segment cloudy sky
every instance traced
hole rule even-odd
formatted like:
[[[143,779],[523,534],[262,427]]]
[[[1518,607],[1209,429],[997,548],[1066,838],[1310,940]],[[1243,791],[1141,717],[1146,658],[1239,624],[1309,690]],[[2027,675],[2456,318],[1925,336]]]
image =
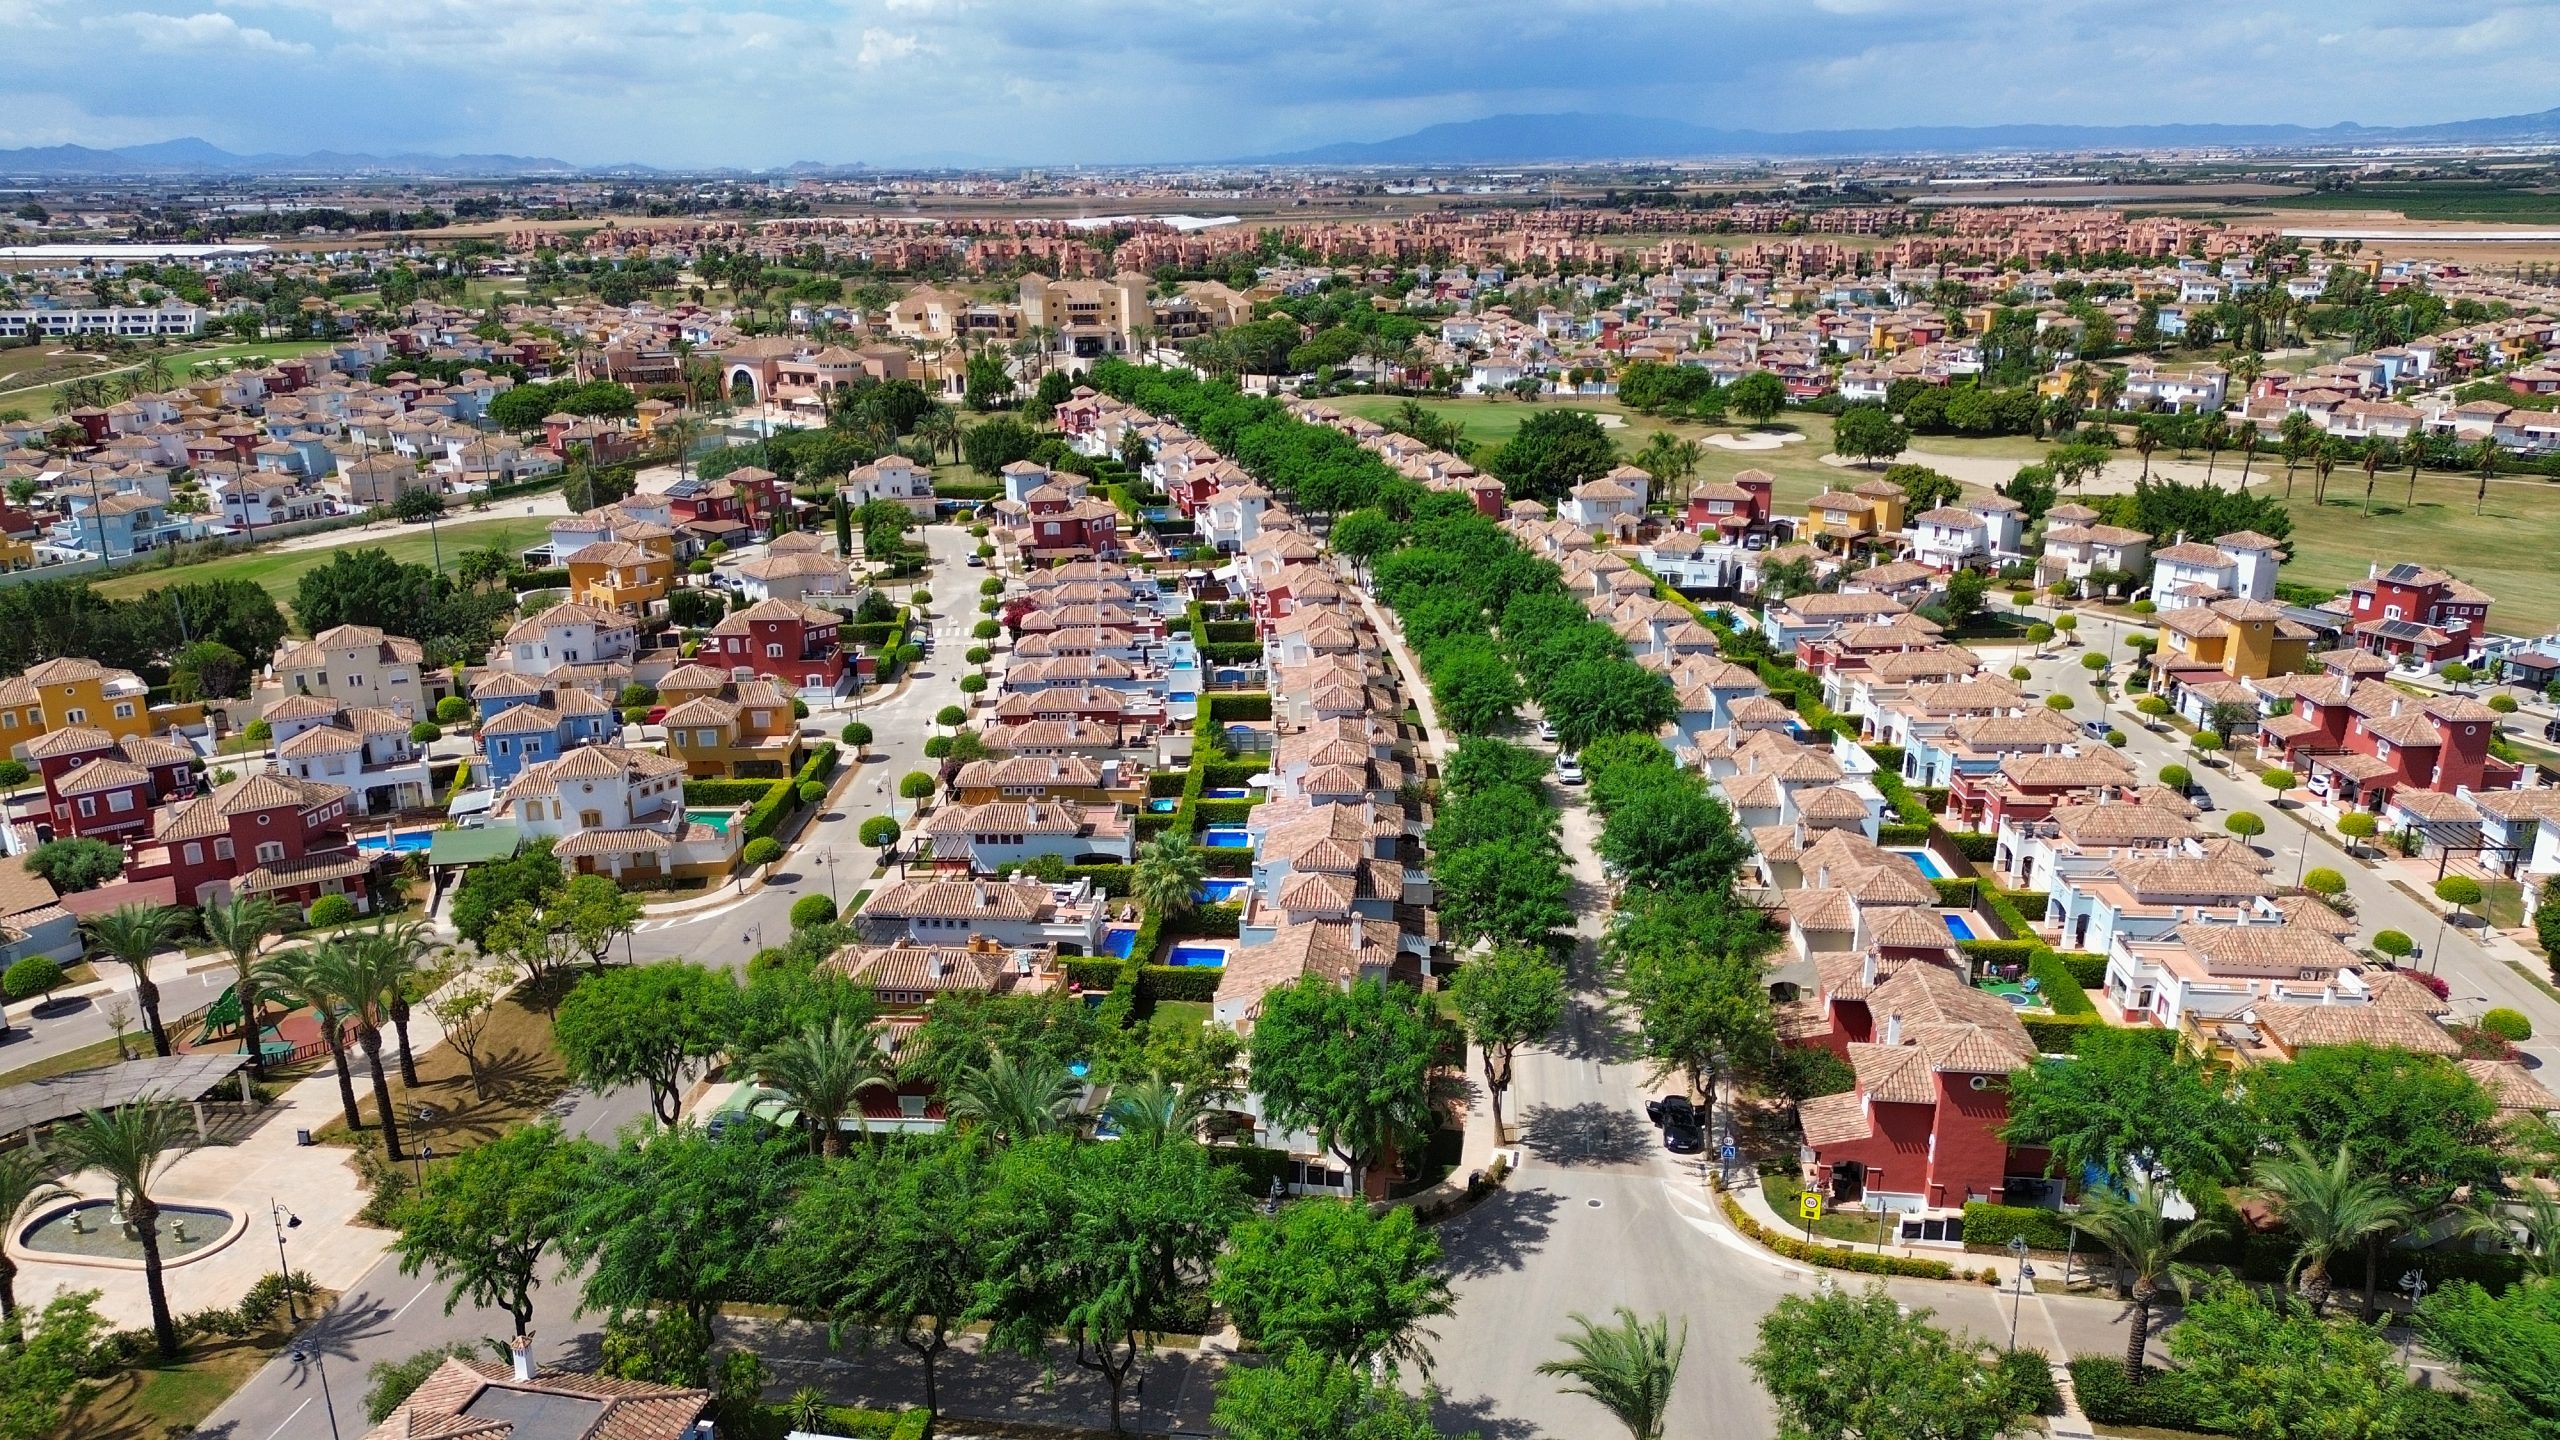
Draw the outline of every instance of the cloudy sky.
[[[1227,157],[1391,136],[1429,124],[1507,112],[1607,110],[1758,130],[1946,123],[2215,121],[2413,123],[2542,110],[2559,104],[2560,3],[2549,0],[2146,0],[1408,0],[202,0],[0,0],[0,33],[10,39],[0,145],[128,144],[195,135],[235,150],[505,151],[587,162],[727,165],[962,160],[1097,163]]]

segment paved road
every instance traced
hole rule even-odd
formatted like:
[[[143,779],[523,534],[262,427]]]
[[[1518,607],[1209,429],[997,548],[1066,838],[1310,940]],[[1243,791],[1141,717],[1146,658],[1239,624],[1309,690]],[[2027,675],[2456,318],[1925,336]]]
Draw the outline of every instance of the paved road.
[[[827,891],[830,869],[819,857],[834,856],[833,877],[842,902],[870,885],[874,852],[854,838],[864,818],[889,811],[899,775],[930,766],[921,752],[937,710],[962,699],[957,683],[985,572],[962,563],[973,542],[960,527],[936,526],[922,532],[937,561],[931,584],[938,648],[902,694],[849,713],[817,712],[810,723],[833,733],[856,714],[875,728],[872,758],[810,827],[769,885],[734,902],[689,915],[644,921],[632,944],[641,960],[681,957],[740,969],[758,947],[788,938],[788,907],[802,895]],[[208,1419],[197,1434],[231,1440],[333,1440],[368,1430],[362,1401],[367,1366],[429,1347],[504,1335],[510,1327],[504,1313],[464,1307],[449,1317],[443,1313],[443,1287],[421,1277],[406,1277],[386,1258],[306,1332],[316,1361],[298,1370],[283,1358],[269,1364]],[[575,1315],[576,1280],[555,1276],[538,1292],[534,1327],[539,1358],[576,1363],[592,1359],[601,1321]],[[576,1094],[561,1123],[571,1134],[605,1140],[649,1114],[645,1091],[628,1089],[599,1095]],[[796,1334],[779,1347],[798,1367],[823,1366],[827,1355],[820,1337]],[[1021,1373],[997,1362],[987,1367],[988,1383],[1018,1391],[1014,1404],[1030,1405]],[[1153,1399],[1169,1405],[1182,1386],[1160,1385]],[[320,1398],[324,1367],[337,1424]],[[913,805],[897,802],[899,819],[910,819]],[[877,1362],[903,1369],[900,1355]]]

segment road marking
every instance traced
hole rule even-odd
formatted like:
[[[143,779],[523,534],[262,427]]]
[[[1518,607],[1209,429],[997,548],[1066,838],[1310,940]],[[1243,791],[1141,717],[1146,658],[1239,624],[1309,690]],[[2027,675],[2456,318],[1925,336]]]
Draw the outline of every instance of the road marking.
[[[273,1440],[291,1426],[293,1422],[312,1401],[308,1397],[296,1407],[274,1431],[270,1432],[268,1440]]]
[[[432,1286],[423,1287],[410,1301],[405,1303],[389,1318],[396,1322],[407,1310],[428,1293]]]

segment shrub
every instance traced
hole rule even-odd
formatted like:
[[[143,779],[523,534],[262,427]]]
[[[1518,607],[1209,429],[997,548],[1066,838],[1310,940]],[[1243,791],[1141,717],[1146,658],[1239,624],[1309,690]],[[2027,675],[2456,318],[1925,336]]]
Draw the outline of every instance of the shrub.
[[[2081,668],[2094,674],[2106,670],[2109,664],[2108,660],[2102,653],[2092,652],[2082,656]]]
[[[948,757],[952,749],[953,737],[945,735],[935,735],[927,738],[922,751],[926,758],[940,760]]]
[[[2128,737],[2125,732],[2118,729],[2109,729],[2104,737],[2107,744],[2115,748],[2122,748],[2128,744]]]
[[[2343,895],[2347,887],[2346,879],[2339,871],[2328,867],[2314,867],[2306,872],[2302,879],[2302,888],[2316,895],[2333,900]]]
[[[1994,1369],[2012,1385],[2017,1395],[2028,1404],[2032,1413],[2051,1416],[2062,1413],[2062,1402],[2059,1387],[2053,1377],[2050,1361],[2041,1351],[2030,1349],[2013,1349],[2001,1352],[1994,1362]]]
[[[2516,713],[2519,708],[2517,700],[2511,695],[2501,693],[2489,697],[2485,704],[2492,712],[2504,715]]]
[[[2032,670],[2024,665],[2015,665],[2007,672],[2010,679],[2015,682],[2024,683],[2032,677]]]
[[[2192,748],[2199,752],[2208,754],[2219,751],[2224,748],[2224,738],[2219,734],[2210,730],[2197,732],[2190,740]]]
[[[46,997],[63,983],[65,978],[63,968],[55,961],[43,955],[31,955],[10,965],[5,972],[0,972],[0,991],[13,1001]]]
[[[2443,903],[2466,909],[2481,903],[2485,897],[2484,889],[2477,880],[2467,875],[2450,874],[2437,881],[2434,887],[2435,897]]]
[[[2383,930],[2375,933],[2371,941],[2372,948],[2395,964],[2414,953],[2415,943],[2411,936],[2396,930]]]
[[[2237,811],[2227,816],[2223,827],[2231,834],[2245,840],[2264,835],[2266,827],[2263,819],[2248,811]]]
[[[2193,783],[2192,773],[2186,766],[2173,763],[2162,766],[2159,774],[2160,784],[2182,793],[2190,789]]]
[[[2511,1044],[2520,1044],[2531,1039],[2534,1033],[2530,1019],[2518,1011],[2505,1007],[2497,1007],[2486,1011],[2478,1021],[2480,1029]]]
[[[2140,1385],[2129,1382],[2125,1376],[2121,1356],[2087,1355],[2073,1357],[2068,1366],[2081,1410],[2097,1424],[2200,1431],[2199,1408],[2180,1372],[2149,1369]]]
[[[782,853],[782,847],[778,841],[769,836],[760,836],[746,842],[741,853],[741,863],[748,868],[760,868],[778,861]]]
[[[306,923],[313,927],[341,925],[354,920],[357,914],[353,902],[345,895],[331,894],[319,897],[306,908]]]
[[[2074,708],[2073,697],[2064,694],[2057,693],[2047,695],[2043,701],[2046,708],[2056,711],[2068,711]]]
[[[468,701],[459,696],[448,696],[438,701],[434,714],[435,720],[444,725],[455,725],[467,722],[471,714],[471,707]]]
[[[809,707],[805,701],[795,698],[791,702],[794,719],[806,719],[811,714]]]
[[[2282,768],[2270,768],[2261,772],[2260,779],[2262,784],[2279,796],[2295,787],[2298,778],[2291,770]]]
[[[2084,990],[2104,989],[2107,956],[2101,953],[2081,951],[2057,951],[2056,958],[2078,987]]]
[[[834,900],[825,895],[813,894],[805,896],[794,902],[789,911],[789,921],[795,932],[813,927],[832,923],[838,914]]]
[[[1146,1002],[1177,1001],[1207,1002],[1214,1000],[1224,975],[1223,967],[1148,965],[1139,966],[1138,994]]]
[[[802,781],[796,788],[797,798],[802,806],[815,806],[821,803],[826,795],[826,787],[821,781]]]
[[[846,724],[840,733],[843,743],[853,748],[858,752],[868,747],[873,742],[873,730],[866,722],[854,721]]]

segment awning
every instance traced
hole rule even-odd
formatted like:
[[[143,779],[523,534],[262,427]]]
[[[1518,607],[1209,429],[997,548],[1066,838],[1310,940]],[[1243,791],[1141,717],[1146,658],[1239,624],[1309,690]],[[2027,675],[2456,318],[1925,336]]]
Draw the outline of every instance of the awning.
[[[429,864],[436,866],[490,863],[512,857],[520,847],[522,839],[519,827],[511,822],[481,826],[440,830],[433,833],[428,853]]]

